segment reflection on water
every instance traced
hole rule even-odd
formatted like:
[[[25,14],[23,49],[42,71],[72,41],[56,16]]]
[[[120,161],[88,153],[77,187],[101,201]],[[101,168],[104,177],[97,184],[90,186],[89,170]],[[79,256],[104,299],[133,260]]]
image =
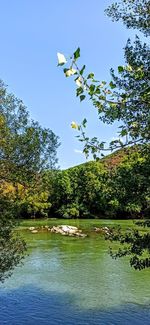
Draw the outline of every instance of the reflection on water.
[[[0,324],[62,324],[121,324],[147,324],[150,317],[149,307],[150,301],[150,270],[139,272],[131,269],[126,259],[115,261],[111,259],[107,252],[108,248],[108,242],[105,242],[98,234],[94,236],[90,236],[84,239],[64,237],[58,235],[46,233],[36,234],[37,235],[26,234],[26,238],[29,244],[29,255],[26,259],[23,267],[17,269],[12,277],[1,286],[1,302]],[[124,321],[121,321],[121,316]]]
[[[9,293],[3,293],[1,297],[1,313],[0,315],[1,325],[39,325],[43,324],[46,325],[120,325],[124,324],[139,325],[141,324],[148,325],[150,317],[150,311],[147,307],[143,307],[136,305],[119,306],[114,308],[100,309],[90,309],[86,310],[78,307],[78,308],[73,305],[73,296],[66,294],[58,294],[55,292],[48,293],[38,289],[32,286],[33,287],[26,287],[15,290]]]

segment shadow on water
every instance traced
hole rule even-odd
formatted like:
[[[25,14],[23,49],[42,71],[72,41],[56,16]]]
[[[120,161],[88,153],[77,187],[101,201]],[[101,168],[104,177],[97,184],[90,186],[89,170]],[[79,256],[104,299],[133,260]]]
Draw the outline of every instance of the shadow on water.
[[[113,308],[101,309],[86,309],[84,310],[74,306],[72,302],[73,298],[72,295],[64,294],[60,294],[53,292],[49,293],[31,286],[29,287],[26,286],[12,291],[10,290],[2,292],[1,291],[0,323],[2,325],[51,325],[108,325],[118,325],[122,324],[128,325],[132,324],[137,325],[141,324],[146,325],[150,323],[150,306],[144,307],[137,304],[128,304]]]

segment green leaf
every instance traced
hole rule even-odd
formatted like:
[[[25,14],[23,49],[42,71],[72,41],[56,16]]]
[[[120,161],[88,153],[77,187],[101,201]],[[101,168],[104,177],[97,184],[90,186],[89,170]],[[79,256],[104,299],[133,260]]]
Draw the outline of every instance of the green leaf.
[[[74,59],[77,60],[80,56],[80,48],[78,47],[76,51],[74,53]]]
[[[83,73],[85,69],[86,66],[84,64],[82,68],[80,71],[80,75],[83,75]]]
[[[94,94],[95,86],[96,85],[91,84],[89,88],[89,94],[92,95]]]
[[[121,73],[125,70],[124,69],[123,66],[118,66],[118,72]]]
[[[87,78],[88,79],[93,79],[94,77],[94,73],[90,73]]]
[[[98,97],[100,98],[98,99],[102,100],[106,100],[106,97],[102,95]]]
[[[115,109],[117,106],[117,104],[112,102],[110,103],[110,107]]]
[[[125,129],[121,131],[120,134],[122,137],[126,135],[127,135],[127,129],[126,131]]]
[[[116,84],[115,84],[111,81],[109,84],[110,88],[112,89],[116,88]]]
[[[104,149],[104,146],[105,142],[101,142],[99,145],[100,149]]]
[[[86,96],[85,95],[81,95],[80,98],[80,102],[84,100]]]
[[[82,126],[85,127],[86,127],[86,126],[87,121],[85,117],[84,120],[82,122]]]
[[[99,88],[100,87],[97,87],[95,92],[96,94],[100,94],[101,92]]]
[[[83,88],[82,87],[78,87],[76,91],[76,95],[77,97],[83,93]]]

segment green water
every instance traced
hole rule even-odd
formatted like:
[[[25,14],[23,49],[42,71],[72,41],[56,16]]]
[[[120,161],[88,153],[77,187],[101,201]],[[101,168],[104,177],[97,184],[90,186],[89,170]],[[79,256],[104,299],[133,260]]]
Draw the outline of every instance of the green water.
[[[28,251],[29,255],[25,259],[23,267],[18,267],[11,278],[1,285],[2,311],[0,318],[0,324],[37,324],[36,313],[37,308],[41,311],[39,324],[129,324],[133,323],[130,316],[134,314],[134,324],[149,324],[148,321],[150,301],[150,270],[145,270],[140,272],[130,268],[127,257],[116,261],[111,258],[108,253],[109,242],[105,241],[101,235],[90,231],[94,225],[112,225],[119,222],[94,220],[84,221],[58,221],[50,220],[51,224],[60,224],[64,223],[69,224],[76,225],[88,233],[88,237],[84,238],[77,238],[69,237],[43,232],[32,234],[29,231],[22,228],[21,232],[25,238],[28,244]],[[24,320],[23,316],[19,312],[17,306],[18,301],[22,301],[22,308],[32,308],[32,318]],[[116,315],[116,311],[119,312],[120,317],[127,317],[127,322],[120,322]],[[123,227],[132,227],[132,222],[121,221]],[[72,322],[60,315],[59,310],[61,310],[61,315],[71,314]],[[80,321],[76,318],[73,322],[77,310],[78,310],[77,316],[81,312]],[[7,302],[10,307],[5,310],[4,302],[7,297]],[[28,225],[25,222],[22,226]],[[85,314],[88,318],[85,321]]]

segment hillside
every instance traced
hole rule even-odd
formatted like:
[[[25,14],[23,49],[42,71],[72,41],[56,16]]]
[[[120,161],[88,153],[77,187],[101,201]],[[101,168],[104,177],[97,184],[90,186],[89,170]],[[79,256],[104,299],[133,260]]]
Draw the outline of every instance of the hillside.
[[[89,161],[73,167],[68,168],[68,170],[72,170],[71,169],[85,166],[91,166],[97,164],[97,163],[102,165],[109,169],[114,169],[114,168],[119,166],[122,162],[136,152],[140,153],[143,146],[141,146],[135,145],[135,146],[123,148],[115,151],[103,157],[93,161]]]

